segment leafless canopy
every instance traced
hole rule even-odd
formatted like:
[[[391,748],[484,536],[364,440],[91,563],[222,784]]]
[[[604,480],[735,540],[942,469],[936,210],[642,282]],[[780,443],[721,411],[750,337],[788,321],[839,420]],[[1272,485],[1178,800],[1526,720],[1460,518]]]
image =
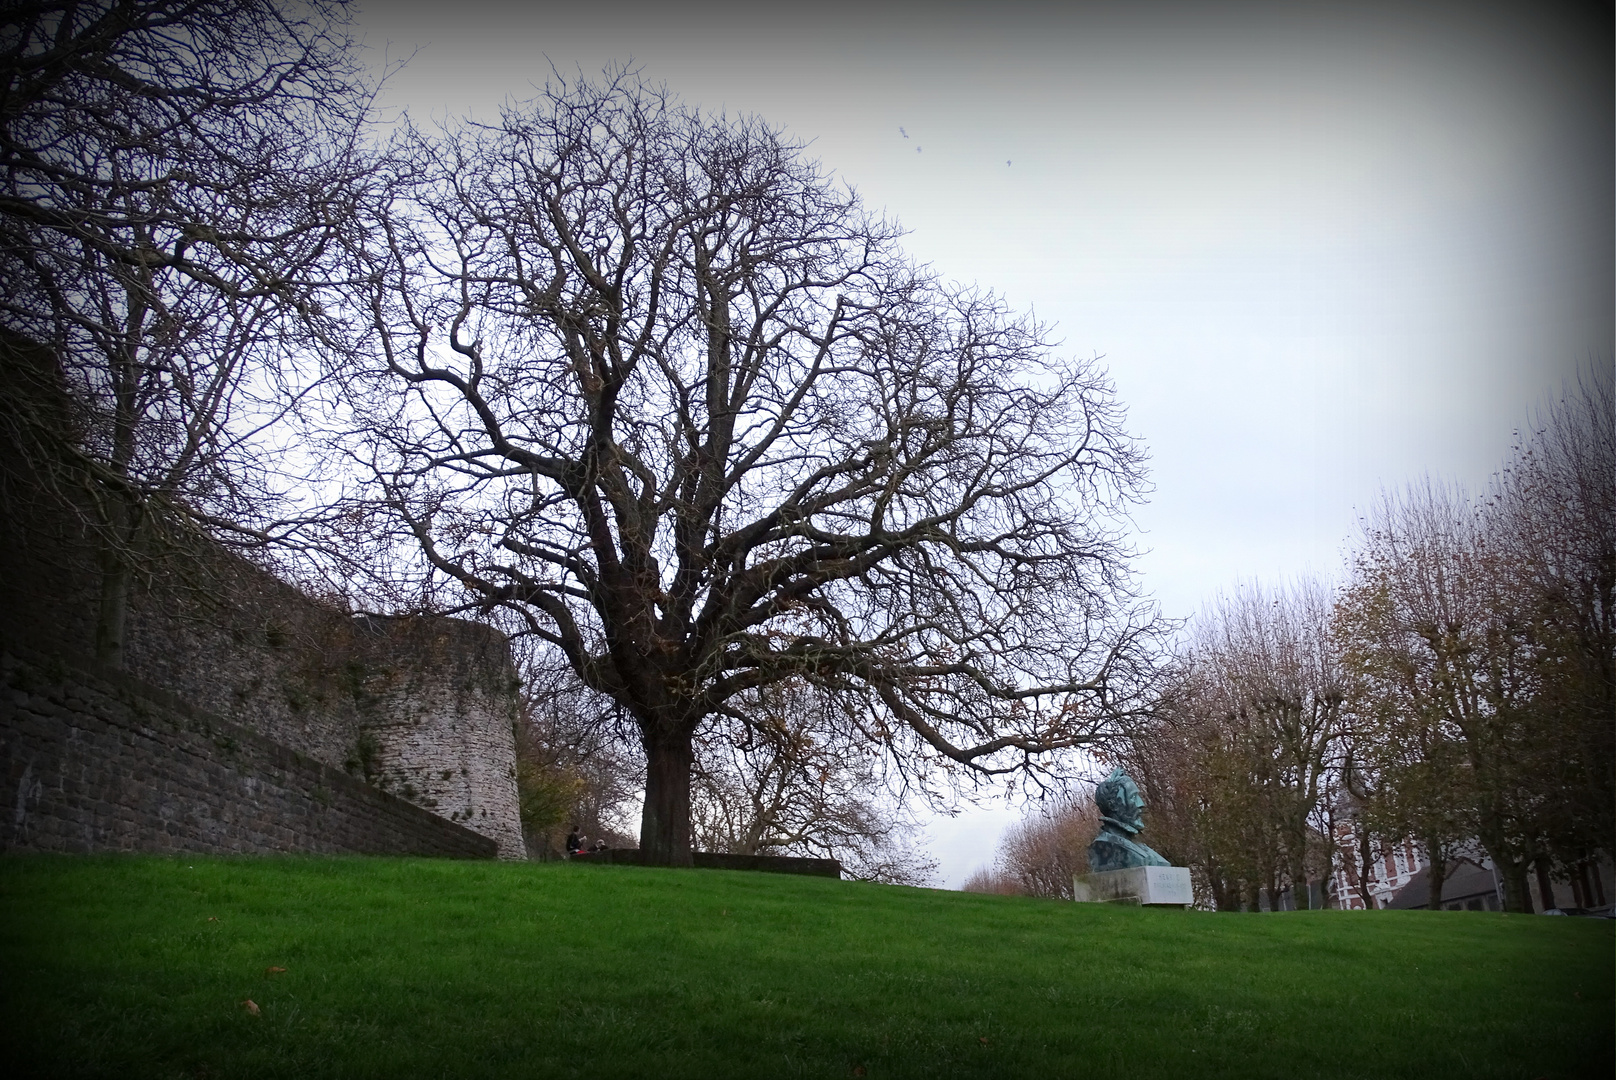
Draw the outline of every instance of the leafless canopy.
[[[1194,622],[1152,717],[1115,745],[1115,752],[1143,787],[1150,805],[1148,840],[1160,850],[1197,868],[1219,909],[1245,904],[1255,911],[1264,888],[1277,907],[1282,887],[1290,889],[1297,907],[1309,904],[1308,879],[1328,876],[1333,852],[1327,819],[1331,801],[1330,785],[1339,767],[1345,685],[1329,634],[1330,595],[1317,580],[1305,579],[1273,590],[1251,582],[1209,604]]]
[[[1541,894],[1549,893],[1548,867],[1581,865],[1611,844],[1616,684],[1616,397],[1608,367],[1590,372],[1544,415],[1539,429],[1524,437],[1482,500],[1431,481],[1385,497],[1367,522],[1349,586],[1337,609],[1337,632],[1358,683],[1358,723],[1372,725],[1381,774],[1381,797],[1429,837],[1479,840],[1500,876],[1507,910],[1530,911],[1529,872],[1537,869]]]
[[[350,219],[364,164],[356,153],[370,101],[334,3],[282,5],[263,0],[114,0],[16,5],[0,18],[0,254],[7,284],[0,306],[8,325],[60,354],[65,376],[81,408],[82,438],[111,481],[172,492],[201,470],[233,432],[227,420],[243,376],[241,356],[287,329],[270,325],[269,300],[306,308],[339,225]],[[216,471],[207,482],[227,485],[229,477]]]
[[[312,292],[327,282],[338,229],[351,220],[367,167],[359,143],[370,107],[368,86],[344,33],[342,0],[281,3],[272,0],[44,0],[5,6],[0,18],[0,315],[13,343],[39,345],[53,360],[8,372],[15,382],[36,381],[8,401],[68,402],[66,429],[42,462],[67,452],[84,489],[77,498],[104,547],[102,658],[117,663],[129,559],[151,500],[237,540],[269,540],[276,456],[263,452],[263,431],[296,402],[296,345],[315,314]],[[41,409],[7,408],[16,427],[40,420]],[[32,430],[12,433],[25,448],[40,440]]]
[[[937,865],[916,846],[917,829],[891,790],[880,750],[857,736],[855,727],[835,714],[848,702],[813,692],[801,681],[790,679],[742,695],[728,703],[748,720],[743,724],[726,716],[714,717],[698,742],[693,773],[692,840],[706,850],[750,854],[801,855],[839,859],[844,877],[898,884],[930,885]]]
[[[1040,327],[982,291],[947,286],[899,252],[896,231],[761,120],[703,116],[626,73],[598,85],[559,83],[488,128],[410,138],[404,175],[379,228],[355,241],[355,276],[381,360],[351,382],[362,454],[432,571],[485,609],[503,607],[565,655],[584,683],[618,702],[638,724],[649,762],[642,846],[671,861],[688,858],[691,743],[714,716],[747,725],[742,695],[793,678],[841,700],[853,735],[911,765],[993,773],[1033,766],[1042,754],[1083,743],[1130,707],[1147,668],[1152,615],[1131,599],[1120,511],[1140,492],[1142,459],[1098,366],[1058,359]]]

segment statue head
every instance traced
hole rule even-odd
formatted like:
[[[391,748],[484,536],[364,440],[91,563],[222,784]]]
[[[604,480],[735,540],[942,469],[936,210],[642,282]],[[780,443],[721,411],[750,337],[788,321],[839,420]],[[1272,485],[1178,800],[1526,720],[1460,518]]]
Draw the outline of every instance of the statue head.
[[[1118,766],[1095,788],[1094,800],[1103,820],[1130,834],[1139,832],[1143,827],[1142,814],[1145,803],[1136,783]]]

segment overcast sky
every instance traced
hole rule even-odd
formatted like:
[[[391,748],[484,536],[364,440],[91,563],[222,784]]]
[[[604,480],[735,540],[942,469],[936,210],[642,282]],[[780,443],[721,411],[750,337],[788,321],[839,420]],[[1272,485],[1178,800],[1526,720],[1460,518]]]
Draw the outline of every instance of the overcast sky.
[[[494,115],[501,101],[529,98],[555,69],[570,78],[622,61],[706,110],[757,114],[811,144],[809,153],[908,228],[907,249],[947,277],[988,287],[1053,324],[1066,352],[1104,356],[1135,433],[1150,447],[1155,493],[1139,513],[1142,585],[1181,617],[1238,581],[1337,572],[1356,517],[1378,491],[1430,473],[1477,487],[1503,462],[1515,431],[1583,365],[1613,362],[1613,76],[1609,5],[1283,4],[1163,3],[943,6],[820,3],[760,14],[761,6],[369,1],[358,26],[375,57],[415,55],[389,82],[383,103],[422,120]],[[945,883],[956,888],[1017,813],[1003,808],[970,813],[931,828]]]

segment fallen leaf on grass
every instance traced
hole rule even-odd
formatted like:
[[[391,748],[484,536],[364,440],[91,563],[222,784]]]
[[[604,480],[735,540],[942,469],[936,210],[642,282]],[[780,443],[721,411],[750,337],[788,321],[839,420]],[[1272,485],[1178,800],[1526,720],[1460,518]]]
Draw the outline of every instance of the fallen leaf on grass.
[[[989,1041],[987,1037],[979,1037],[979,1043],[984,1046],[989,1045]]]
[[[247,999],[240,1003],[243,1008],[249,1015],[256,1016],[260,1016],[260,1008],[252,999]]]
[[[271,966],[266,968],[265,973],[269,975],[284,973],[288,970],[284,967],[278,966]]]
[[[855,1076],[862,1076],[866,1075],[866,1068],[861,1065],[855,1067],[852,1074]]]
[[[209,916],[207,920],[209,922],[217,922],[219,921],[217,917],[213,917]]]

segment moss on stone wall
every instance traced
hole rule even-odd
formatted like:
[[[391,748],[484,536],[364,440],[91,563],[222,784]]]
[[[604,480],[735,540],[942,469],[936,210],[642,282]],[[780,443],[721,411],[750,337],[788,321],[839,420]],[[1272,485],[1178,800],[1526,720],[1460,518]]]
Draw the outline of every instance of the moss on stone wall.
[[[139,568],[131,594],[125,665],[129,674],[302,754],[387,790],[414,790],[418,802],[449,818],[450,812],[498,842],[503,857],[523,857],[511,722],[517,706],[515,674],[504,637],[486,626],[453,619],[358,616],[309,596],[179,520],[166,519],[155,509],[141,550],[132,554]],[[0,633],[49,655],[92,656],[99,585],[98,557],[67,466],[54,472],[41,466],[38,445],[21,452],[18,415],[45,415],[34,406],[15,402],[16,381],[0,382]]]

